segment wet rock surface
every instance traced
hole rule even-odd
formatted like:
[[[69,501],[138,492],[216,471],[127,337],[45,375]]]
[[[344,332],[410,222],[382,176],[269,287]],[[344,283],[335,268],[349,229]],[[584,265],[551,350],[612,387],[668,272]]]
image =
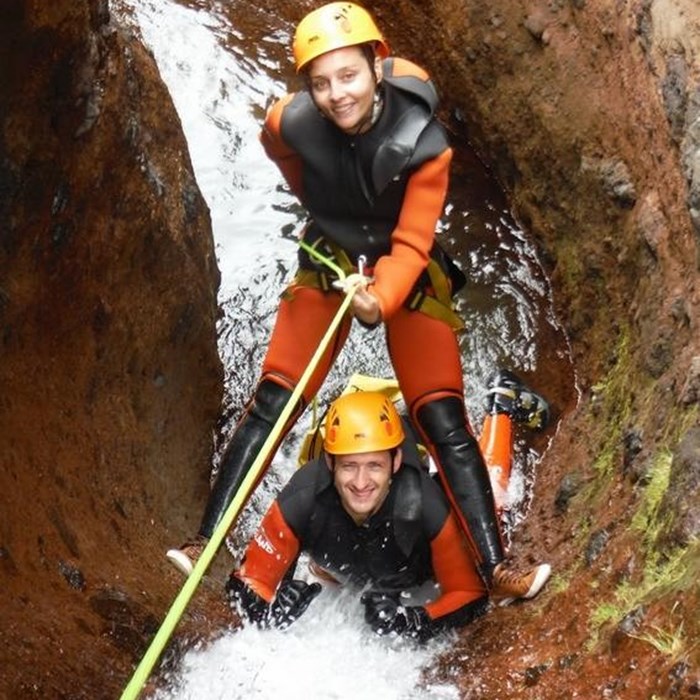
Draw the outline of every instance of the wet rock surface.
[[[0,610],[0,696],[11,698],[115,698],[180,582],[160,565],[162,549],[192,527],[193,512],[208,485],[212,430],[218,410],[222,374],[215,341],[217,272],[207,208],[196,185],[177,117],[150,55],[110,23],[105,2],[8,3],[0,10],[0,366],[0,574],[5,599]],[[105,601],[103,590],[116,591],[111,608]]]
[[[440,3],[380,1],[373,4],[398,53],[416,59],[432,72],[446,101],[445,119],[463,128],[510,195],[515,213],[538,242],[571,340],[582,396],[560,402],[561,418],[540,471],[528,520],[517,532],[513,549],[522,562],[547,559],[556,576],[540,599],[495,611],[465,631],[434,671],[458,684],[464,697],[584,698],[691,697],[698,695],[700,667],[697,521],[700,187],[699,125],[700,11],[695,0],[664,0],[612,5],[606,1],[532,3],[446,0]],[[22,698],[110,698],[118,695],[181,583],[163,562],[161,551],[195,527],[206,487],[222,381],[215,340],[217,274],[208,214],[194,178],[176,114],[148,52],[114,26],[104,1],[34,3],[15,0],[3,7],[0,28],[0,470],[0,570],[5,598],[0,614],[0,695]],[[174,658],[187,635],[207,635],[228,622],[217,583],[206,580],[166,658]],[[545,371],[536,382],[558,397],[572,396]],[[313,4],[277,8],[295,21]]]

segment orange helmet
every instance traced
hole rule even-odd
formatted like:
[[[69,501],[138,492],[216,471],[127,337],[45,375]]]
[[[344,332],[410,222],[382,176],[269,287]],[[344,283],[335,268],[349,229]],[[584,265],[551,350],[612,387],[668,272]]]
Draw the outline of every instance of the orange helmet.
[[[403,425],[394,405],[383,393],[360,391],[340,396],[330,407],[325,423],[324,447],[327,453],[335,455],[352,454],[389,450],[400,445],[404,438]]]
[[[293,41],[293,51],[297,72],[301,71],[309,62],[323,54],[336,49],[375,41],[377,54],[383,59],[389,55],[389,47],[370,14],[363,8],[351,2],[331,2],[307,14],[298,24]]]

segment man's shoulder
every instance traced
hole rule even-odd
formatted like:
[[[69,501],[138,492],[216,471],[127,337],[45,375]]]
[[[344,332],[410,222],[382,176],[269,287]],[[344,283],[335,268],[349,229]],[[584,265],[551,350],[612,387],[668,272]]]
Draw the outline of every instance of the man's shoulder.
[[[420,520],[431,539],[442,527],[449,514],[449,504],[444,491],[434,476],[428,473],[426,469],[410,464],[404,464],[396,476],[401,478],[396,479],[399,498],[402,503],[399,507],[406,512],[412,513],[414,517]]]
[[[402,468],[393,476],[392,485],[413,503],[420,503],[421,511],[444,511],[447,507],[447,501],[443,490],[426,468],[412,463],[403,463]]]
[[[410,463],[404,463],[392,480],[393,512],[392,518],[396,540],[402,550],[407,555],[414,550],[417,543],[426,544],[434,539],[442,528],[449,514],[449,508],[439,486],[424,468]]]
[[[319,496],[333,486],[330,471],[322,457],[305,464],[296,471],[277,497],[277,502],[285,520],[295,534],[303,543],[308,534],[310,524],[321,506]]]

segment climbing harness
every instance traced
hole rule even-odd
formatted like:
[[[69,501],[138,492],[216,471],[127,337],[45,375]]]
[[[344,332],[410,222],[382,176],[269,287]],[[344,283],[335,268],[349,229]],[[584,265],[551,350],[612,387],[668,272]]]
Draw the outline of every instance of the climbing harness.
[[[436,244],[432,250],[427,268],[415,284],[404,305],[411,310],[417,310],[446,323],[455,330],[464,330],[464,322],[453,309],[452,296],[463,287],[466,281],[464,274],[441,248]],[[325,265],[331,272],[320,267],[308,268],[303,266],[298,269],[292,284],[284,293],[287,297],[293,295],[294,286],[301,286],[317,288],[327,293],[333,289],[342,289],[347,280],[352,280],[355,274],[361,274],[361,255],[358,259],[358,273],[354,273],[355,267],[346,252],[332,241],[319,237],[310,246],[302,239],[299,244],[302,249]],[[319,251],[321,245],[325,250],[325,254]],[[372,278],[364,278],[371,283]],[[339,286],[340,279],[345,280]]]

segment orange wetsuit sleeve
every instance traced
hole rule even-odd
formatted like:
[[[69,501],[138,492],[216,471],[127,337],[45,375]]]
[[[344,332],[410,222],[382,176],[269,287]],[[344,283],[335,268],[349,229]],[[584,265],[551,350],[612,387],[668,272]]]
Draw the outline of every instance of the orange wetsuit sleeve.
[[[278,586],[299,552],[300,543],[286,522],[276,500],[267,512],[246,550],[242,565],[235,575],[242,580],[261,597],[269,603],[273,601]]]
[[[375,284],[370,288],[378,299],[383,319],[387,320],[402,306],[415,282],[428,265],[430,251],[434,242],[436,226],[443,209],[449,181],[449,168],[452,157],[452,149],[448,148],[438,156],[424,163],[409,178],[397,225],[391,235],[391,253],[379,259],[374,269]]]
[[[441,596],[425,606],[430,617],[435,620],[458,610],[462,607],[486,595],[486,589],[455,518],[451,512],[438,535],[431,541],[431,555],[435,579],[441,590]]]
[[[294,195],[301,200],[302,190],[302,161],[299,155],[286,144],[281,136],[281,121],[285,107],[296,96],[292,93],[285,96],[272,105],[267,113],[263,128],[260,135],[260,141],[267,155],[278,167]]]

